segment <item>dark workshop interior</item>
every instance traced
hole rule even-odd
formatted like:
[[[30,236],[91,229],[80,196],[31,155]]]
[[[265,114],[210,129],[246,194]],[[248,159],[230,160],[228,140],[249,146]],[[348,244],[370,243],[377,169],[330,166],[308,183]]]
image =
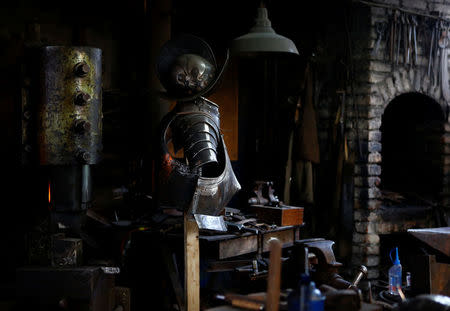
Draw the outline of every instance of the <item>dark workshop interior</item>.
[[[0,105],[3,175],[0,239],[0,311],[44,310],[117,311],[237,311],[241,310],[294,311],[387,311],[450,310],[450,86],[449,82],[450,4],[447,0],[254,0],[242,1],[172,0],[88,1],[18,0],[0,2]]]

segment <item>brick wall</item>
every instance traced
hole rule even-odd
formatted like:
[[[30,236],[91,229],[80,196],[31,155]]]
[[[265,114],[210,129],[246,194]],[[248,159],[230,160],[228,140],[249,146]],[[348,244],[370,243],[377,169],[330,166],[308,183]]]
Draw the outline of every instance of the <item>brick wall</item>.
[[[398,232],[406,232],[408,228],[429,227],[435,226],[430,208],[395,209],[384,205],[380,188],[382,168],[382,134],[380,130],[383,114],[388,104],[399,95],[411,92],[417,92],[428,96],[440,104],[445,112],[448,108],[448,104],[442,97],[440,85],[431,84],[427,73],[428,59],[427,38],[419,34],[418,41],[417,63],[413,66],[403,64],[403,52],[399,53],[399,64],[395,65],[389,60],[384,39],[380,41],[377,53],[373,52],[377,42],[376,24],[381,23],[389,24],[389,17],[392,13],[392,9],[356,4],[353,14],[356,21],[351,31],[355,73],[353,101],[349,87],[347,91],[346,109],[348,118],[346,124],[350,148],[355,151],[358,133],[363,157],[356,163],[354,174],[354,223],[352,245],[352,265],[365,264],[369,269],[369,278],[379,278],[380,250],[380,235]],[[391,5],[426,14],[438,11],[446,18],[450,17],[450,4],[442,0],[379,0],[379,3]],[[448,175],[450,171],[449,139],[450,133],[450,126],[445,124],[444,133],[440,138],[445,147],[442,156],[444,181],[441,196],[443,204],[450,204],[449,195]],[[328,138],[325,126],[320,127],[330,121],[330,105],[325,99],[319,111],[319,137],[323,146]]]

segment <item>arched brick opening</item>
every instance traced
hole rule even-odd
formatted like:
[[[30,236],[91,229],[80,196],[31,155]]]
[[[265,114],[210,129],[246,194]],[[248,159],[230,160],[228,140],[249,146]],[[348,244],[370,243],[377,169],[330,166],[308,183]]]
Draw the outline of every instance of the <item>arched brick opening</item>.
[[[443,152],[442,137],[444,133],[445,116],[439,104],[429,96],[416,92],[410,92],[399,95],[389,102],[383,114],[380,128],[382,149],[381,176],[380,188],[383,190],[397,192],[407,196],[411,204],[418,205],[424,202],[438,202],[443,188]]]
[[[368,100],[361,102],[367,109],[367,136],[363,136],[367,143],[367,155],[355,169],[354,224],[352,255],[352,265],[365,264],[369,270],[369,278],[378,278],[383,271],[387,256],[385,250],[390,247],[381,241],[388,235],[402,236],[411,228],[420,228],[437,226],[433,208],[425,200],[421,203],[407,205],[397,204],[385,196],[387,190],[400,192],[398,188],[389,189],[389,176],[386,185],[386,163],[384,159],[387,155],[388,167],[390,147],[394,148],[394,154],[401,150],[402,136],[409,135],[416,136],[416,125],[422,126],[424,135],[436,143],[426,146],[425,141],[420,144],[424,154],[428,147],[437,149],[434,164],[441,170],[431,169],[438,178],[437,188],[425,183],[421,184],[436,190],[420,195],[421,199],[429,198],[431,193],[438,202],[431,202],[443,205],[450,203],[450,127],[447,117],[447,103],[440,97],[440,86],[430,84],[425,72],[419,69],[408,70],[401,68],[387,75],[371,87],[367,95]],[[409,170],[405,164],[403,179],[409,181],[410,176],[415,173],[413,169]],[[414,148],[408,145],[406,154],[411,157],[415,156]],[[386,142],[386,132],[393,134],[392,142]],[[413,161],[412,166],[419,167],[421,161]],[[431,128],[425,128],[429,124],[435,124]],[[427,170],[422,170],[422,175],[427,174]],[[399,240],[394,238],[394,243]]]
[[[401,61],[394,63],[384,52],[374,52],[377,45],[376,24],[386,22],[391,11],[384,8],[372,7],[369,12],[371,20],[370,33],[362,29],[361,41],[354,35],[355,41],[368,49],[358,54],[359,64],[364,69],[357,73],[354,101],[355,106],[359,109],[355,114],[356,124],[352,129],[356,138],[354,148],[360,150],[360,161],[355,165],[354,176],[354,194],[352,254],[352,265],[364,264],[368,267],[370,279],[381,277],[386,279],[384,261],[389,259],[385,251],[392,247],[383,241],[385,237],[392,235],[388,240],[399,244],[399,238],[411,228],[425,228],[441,226],[436,216],[436,210],[445,209],[449,215],[450,208],[450,103],[444,99],[441,86],[432,75],[428,73],[429,55],[426,50],[419,51],[419,61],[413,66],[408,66]],[[430,184],[420,183],[415,189],[423,197],[438,198],[436,206],[430,208],[430,204],[401,205],[385,196],[386,191],[393,187],[392,192],[402,192],[401,187],[392,186],[386,174],[386,161],[396,161],[388,156],[392,146],[394,155],[402,146],[401,134],[394,132],[403,126],[408,134],[419,132],[422,136],[421,149],[422,156],[426,155],[429,148],[439,149],[432,158],[436,165],[430,165],[432,173],[422,169],[422,177],[414,176],[416,180],[431,180],[425,175],[437,176],[438,182],[434,180]],[[439,109],[446,119],[435,128],[439,133],[431,136],[432,127],[419,131],[403,119],[411,119],[410,112],[420,117],[420,104],[415,108],[406,103],[397,105],[395,103],[411,96],[407,94],[413,94],[427,102],[433,111]],[[422,9],[437,10],[435,2],[427,1],[402,3],[407,7],[414,7],[420,4]],[[390,147],[383,137],[386,133],[385,125],[393,112],[392,125],[387,130],[395,133]],[[420,167],[420,158],[409,163],[411,173],[404,165],[403,181],[416,172],[412,167]],[[412,157],[416,156],[414,148],[406,146],[407,156]],[[436,5],[448,14],[450,5]],[[427,146],[425,142],[427,136],[436,141]],[[406,180],[410,184],[404,188],[410,189],[413,181]],[[420,187],[429,189],[421,194]],[[387,0],[386,3],[394,3],[394,0]],[[426,120],[435,119],[426,116]],[[367,36],[369,44],[365,45]],[[404,249],[401,256],[405,256]]]

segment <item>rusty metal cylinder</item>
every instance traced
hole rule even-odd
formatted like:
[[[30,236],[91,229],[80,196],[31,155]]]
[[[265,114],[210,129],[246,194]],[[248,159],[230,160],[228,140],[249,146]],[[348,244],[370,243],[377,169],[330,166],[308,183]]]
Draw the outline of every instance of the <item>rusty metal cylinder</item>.
[[[46,46],[41,49],[40,100],[37,111],[38,117],[37,127],[38,131],[38,139],[39,161],[40,165],[73,165],[96,164],[100,161],[102,146],[102,69],[101,64],[102,52],[99,48],[88,47],[56,46]]]

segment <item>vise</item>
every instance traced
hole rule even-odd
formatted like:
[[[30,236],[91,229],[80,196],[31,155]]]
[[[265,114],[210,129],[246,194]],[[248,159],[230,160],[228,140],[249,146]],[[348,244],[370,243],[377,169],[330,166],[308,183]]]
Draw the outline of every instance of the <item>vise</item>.
[[[362,303],[362,296],[361,292],[358,288],[358,284],[363,278],[367,276],[367,268],[364,266],[360,266],[356,275],[351,283],[338,274],[339,268],[344,265],[336,260],[333,250],[334,241],[319,238],[317,239],[312,239],[296,241],[296,245],[303,249],[307,249],[308,253],[316,255],[308,259],[308,265],[313,267],[310,269],[312,278],[326,297],[325,302],[325,308],[328,310],[360,310]]]

